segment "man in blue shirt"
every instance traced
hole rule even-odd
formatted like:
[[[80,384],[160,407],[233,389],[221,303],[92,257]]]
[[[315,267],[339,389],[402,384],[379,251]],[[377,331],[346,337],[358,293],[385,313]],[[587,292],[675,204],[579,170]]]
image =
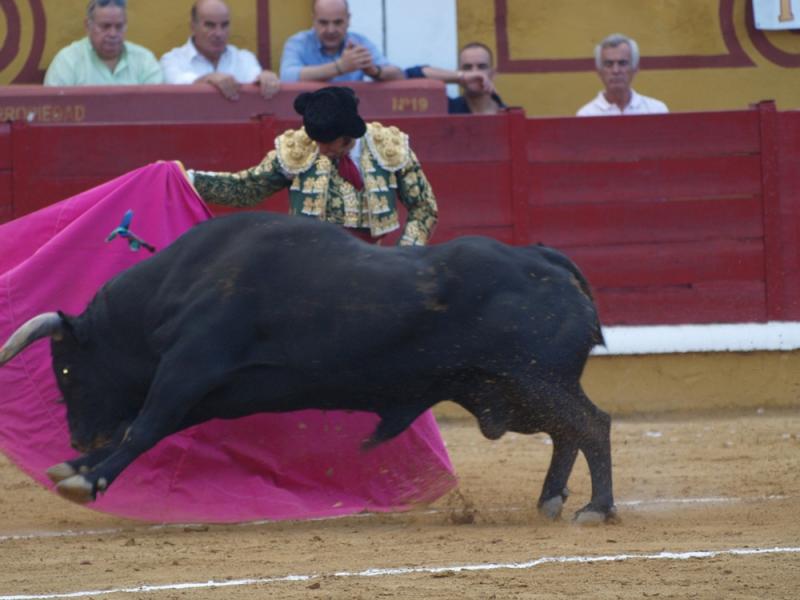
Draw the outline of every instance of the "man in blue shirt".
[[[350,20],[349,8],[346,0],[314,0],[312,4],[313,29],[300,32],[290,37],[284,45],[280,68],[280,80],[285,81],[314,81],[337,82],[361,81],[366,75],[377,82],[404,78],[403,72],[388,62],[377,47],[363,35],[348,31]]]

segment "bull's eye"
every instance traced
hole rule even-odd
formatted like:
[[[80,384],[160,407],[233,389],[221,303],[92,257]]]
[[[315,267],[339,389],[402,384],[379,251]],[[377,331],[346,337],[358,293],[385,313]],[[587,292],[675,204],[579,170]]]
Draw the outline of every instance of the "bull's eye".
[[[61,372],[62,372],[62,375],[67,376],[68,376],[70,371],[69,370],[68,368],[63,368]]]

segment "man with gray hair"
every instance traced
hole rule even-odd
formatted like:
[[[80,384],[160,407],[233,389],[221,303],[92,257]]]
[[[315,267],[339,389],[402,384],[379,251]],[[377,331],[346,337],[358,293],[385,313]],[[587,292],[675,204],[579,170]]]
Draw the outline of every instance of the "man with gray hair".
[[[638,70],[640,57],[638,45],[634,40],[621,34],[611,34],[595,47],[595,62],[598,74],[605,87],[595,99],[585,105],[577,112],[577,116],[607,116],[668,113],[668,108],[664,103],[656,99],[638,94],[631,86],[634,77]]]
[[[50,86],[143,84],[159,84],[164,81],[161,69],[153,53],[141,46],[124,40],[127,28],[126,0],[91,0],[88,5],[84,24],[87,36],[60,50],[51,63],[45,75],[44,84]]]

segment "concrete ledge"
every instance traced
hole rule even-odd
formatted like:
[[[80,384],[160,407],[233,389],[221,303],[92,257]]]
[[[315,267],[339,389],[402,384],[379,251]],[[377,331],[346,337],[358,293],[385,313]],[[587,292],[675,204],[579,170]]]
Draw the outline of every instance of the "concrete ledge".
[[[607,345],[596,347],[591,354],[596,356],[617,355],[666,354],[692,352],[747,352],[765,350],[784,351],[800,349],[800,323],[776,321],[764,323],[632,326],[615,326],[602,328]]]
[[[600,356],[590,358],[582,382],[587,393],[599,406],[613,414],[626,414],[646,412],[783,407],[800,407],[800,351],[786,352],[720,352],[625,356]]]
[[[753,352],[713,352],[670,354],[595,356],[589,358],[582,382],[588,396],[600,407],[613,415],[620,416],[642,413],[659,413],[729,409],[788,408],[800,408],[800,351],[782,352],[757,351]],[[443,402],[434,409],[437,417],[454,418],[473,418],[467,412],[453,402]]]

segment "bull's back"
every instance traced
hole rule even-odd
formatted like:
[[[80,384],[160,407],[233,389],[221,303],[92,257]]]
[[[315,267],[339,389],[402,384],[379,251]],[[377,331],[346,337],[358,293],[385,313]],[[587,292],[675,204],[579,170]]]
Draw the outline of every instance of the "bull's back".
[[[281,339],[280,352],[291,360],[350,361],[390,348],[402,348],[417,353],[417,347],[444,348],[460,341],[469,359],[486,352],[487,340],[519,346],[531,345],[535,339],[556,343],[565,338],[590,347],[597,320],[592,300],[576,283],[574,264],[552,249],[512,247],[484,237],[465,237],[434,246],[407,248],[373,246],[359,241],[339,227],[307,218],[254,211],[213,219],[196,226],[164,250],[118,277],[107,289],[128,316],[138,309],[128,301],[133,290],[146,290],[142,329],[171,329],[176,337],[184,332],[187,322],[198,319],[213,331],[212,320],[248,322],[247,331],[257,331],[266,339]]]
[[[544,246],[513,247],[484,237],[465,237],[432,248],[429,260],[442,265],[447,277],[450,296],[467,310],[484,305],[485,317],[508,320],[515,326],[525,325],[543,338],[557,343],[562,336],[569,335],[588,339],[591,347],[601,339],[598,316],[588,283],[576,265],[567,257],[555,249]]]

